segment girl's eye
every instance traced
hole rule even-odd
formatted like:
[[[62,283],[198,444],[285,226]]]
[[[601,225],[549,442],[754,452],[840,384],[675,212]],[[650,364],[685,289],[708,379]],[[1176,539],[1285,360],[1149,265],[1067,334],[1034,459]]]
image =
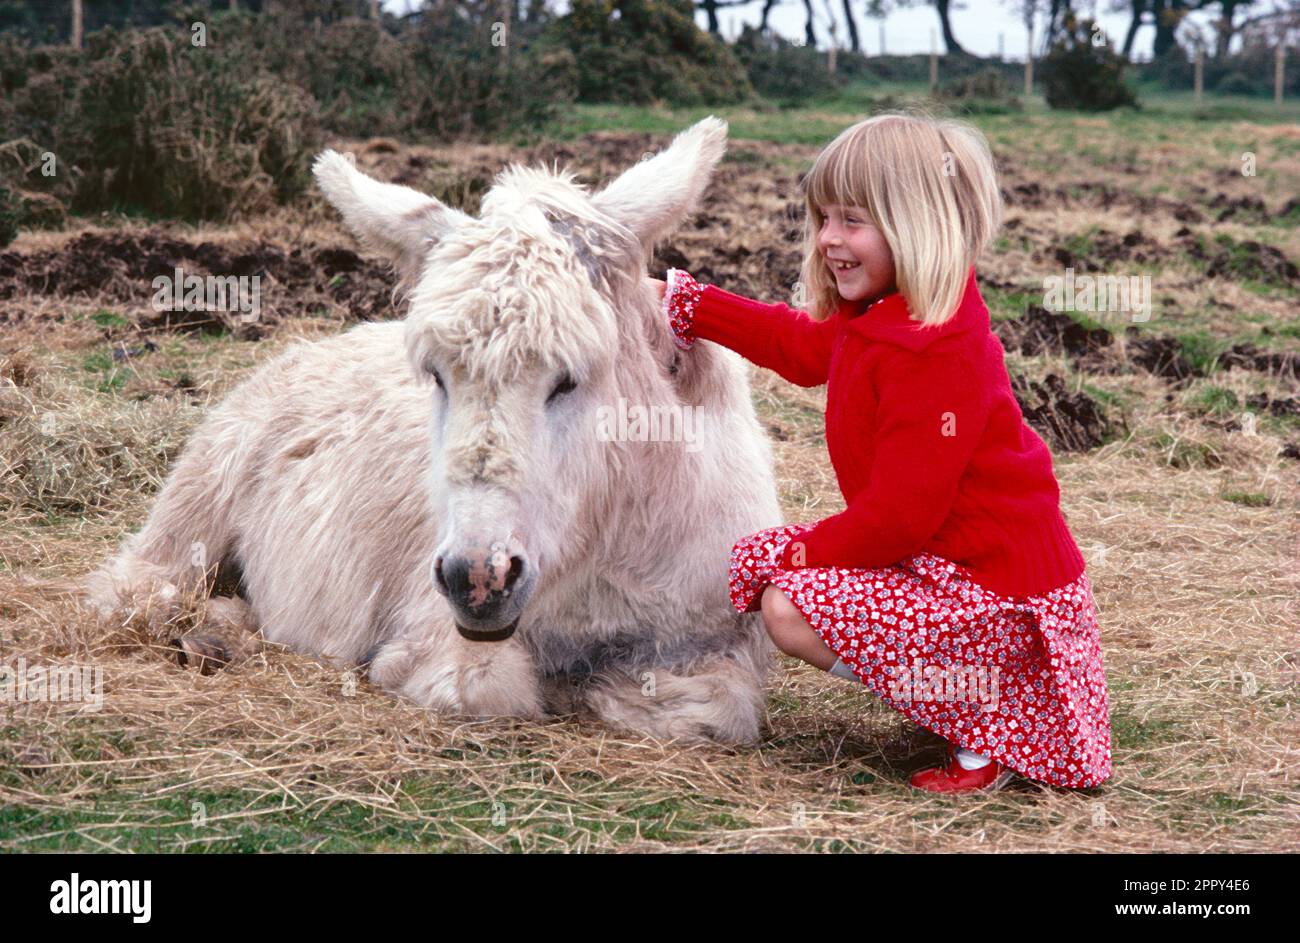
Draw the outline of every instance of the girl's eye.
[[[568,393],[572,391],[576,388],[576,383],[567,372],[561,378],[546,400],[548,404],[560,396]]]

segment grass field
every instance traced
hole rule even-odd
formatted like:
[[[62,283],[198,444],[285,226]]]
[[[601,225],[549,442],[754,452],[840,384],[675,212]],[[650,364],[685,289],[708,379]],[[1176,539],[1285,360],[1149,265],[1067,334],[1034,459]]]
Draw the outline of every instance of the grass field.
[[[361,256],[321,200],[222,228],[123,218],[78,220],[64,232],[23,234],[0,262],[0,652],[6,661],[102,665],[106,698],[98,713],[58,704],[0,704],[0,849],[97,851],[426,850],[1266,851],[1297,847],[1297,483],[1300,479],[1300,123],[1300,106],[1167,95],[1146,99],[1144,111],[1103,117],[1049,112],[1035,100],[1021,113],[972,116],[992,142],[1007,198],[1005,231],[977,269],[1034,423],[1054,447],[1063,505],[1096,585],[1112,708],[1115,777],[1088,793],[1021,783],[990,797],[947,799],[911,792],[907,774],[940,758],[942,742],[852,686],[783,657],[768,700],[769,730],[759,747],[741,750],[637,741],[584,721],[536,724],[431,717],[337,671],[274,649],[228,671],[205,677],[171,663],[165,639],[136,626],[100,631],[38,582],[88,571],[144,518],[151,496],[205,408],[293,339],[330,336],[361,317],[396,317],[383,269]],[[664,242],[657,259],[754,298],[786,301],[798,271],[799,180],[820,145],[882,100],[915,102],[918,89],[874,87],[797,110],[712,110],[730,121],[733,141],[697,219]],[[708,111],[585,107],[551,140],[455,147],[350,141],[361,166],[473,209],[496,171],[512,160],[570,163],[599,184]],[[823,390],[802,390],[754,369],[754,399],[773,441],[788,520],[812,520],[842,508],[822,436]],[[262,323],[165,323],[149,306],[151,272],[171,258],[268,273]],[[1042,302],[1044,278],[1063,269],[1151,277],[1155,309],[1145,323],[1092,315],[1086,337],[1025,313]]]

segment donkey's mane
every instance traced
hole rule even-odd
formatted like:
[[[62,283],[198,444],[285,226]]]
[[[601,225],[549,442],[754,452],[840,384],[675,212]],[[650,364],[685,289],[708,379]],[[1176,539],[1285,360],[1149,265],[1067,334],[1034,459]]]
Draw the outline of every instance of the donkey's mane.
[[[447,361],[459,364],[473,376],[510,378],[530,359],[567,369],[576,379],[583,379],[602,356],[608,358],[618,347],[619,326],[613,307],[627,299],[634,284],[640,247],[634,233],[594,208],[588,189],[576,182],[574,170],[512,165],[499,172],[483,201],[481,214],[441,242],[429,258],[428,273],[413,292],[409,323],[411,356],[423,358],[436,348]]]

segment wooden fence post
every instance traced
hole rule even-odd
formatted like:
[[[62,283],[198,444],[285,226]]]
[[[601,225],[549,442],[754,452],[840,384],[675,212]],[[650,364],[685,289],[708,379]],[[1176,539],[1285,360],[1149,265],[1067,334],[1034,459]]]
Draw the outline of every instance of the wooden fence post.
[[[1275,105],[1280,107],[1283,99],[1285,47],[1281,38],[1275,52],[1274,87],[1274,93]]]
[[[1031,97],[1033,90],[1033,36],[1032,25],[1028,32],[1026,61],[1025,65],[1024,84],[1024,94],[1026,98]]]
[[[935,30],[931,29],[931,48],[929,62],[930,91],[932,95],[937,90],[938,74],[938,66],[937,43]]]

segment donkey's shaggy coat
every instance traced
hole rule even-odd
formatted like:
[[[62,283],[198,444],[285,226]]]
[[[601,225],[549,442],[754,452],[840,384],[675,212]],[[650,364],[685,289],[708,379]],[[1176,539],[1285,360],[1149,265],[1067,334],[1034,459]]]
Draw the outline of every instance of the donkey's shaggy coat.
[[[251,375],[199,427],[163,487],[142,530],[87,582],[89,597],[102,614],[145,608],[167,615],[187,591],[238,579],[238,593],[208,600],[208,620],[260,631],[267,640],[345,666],[368,663],[375,683],[437,711],[479,716],[590,712],[613,725],[658,737],[747,742],[758,738],[771,647],[757,615],[738,616],[727,601],[728,552],[735,539],[780,522],[770,451],[752,408],[745,366],[735,354],[708,343],[679,354],[644,274],[649,247],[691,213],[725,147],[726,123],[709,117],[593,196],[569,172],[511,166],[498,176],[477,220],[408,188],[376,182],[328,150],[314,165],[318,184],[364,244],[392,259],[411,299],[405,322],[364,324],[326,341],[298,344]],[[622,403],[672,416],[691,409],[699,441],[611,440],[605,416]]]

